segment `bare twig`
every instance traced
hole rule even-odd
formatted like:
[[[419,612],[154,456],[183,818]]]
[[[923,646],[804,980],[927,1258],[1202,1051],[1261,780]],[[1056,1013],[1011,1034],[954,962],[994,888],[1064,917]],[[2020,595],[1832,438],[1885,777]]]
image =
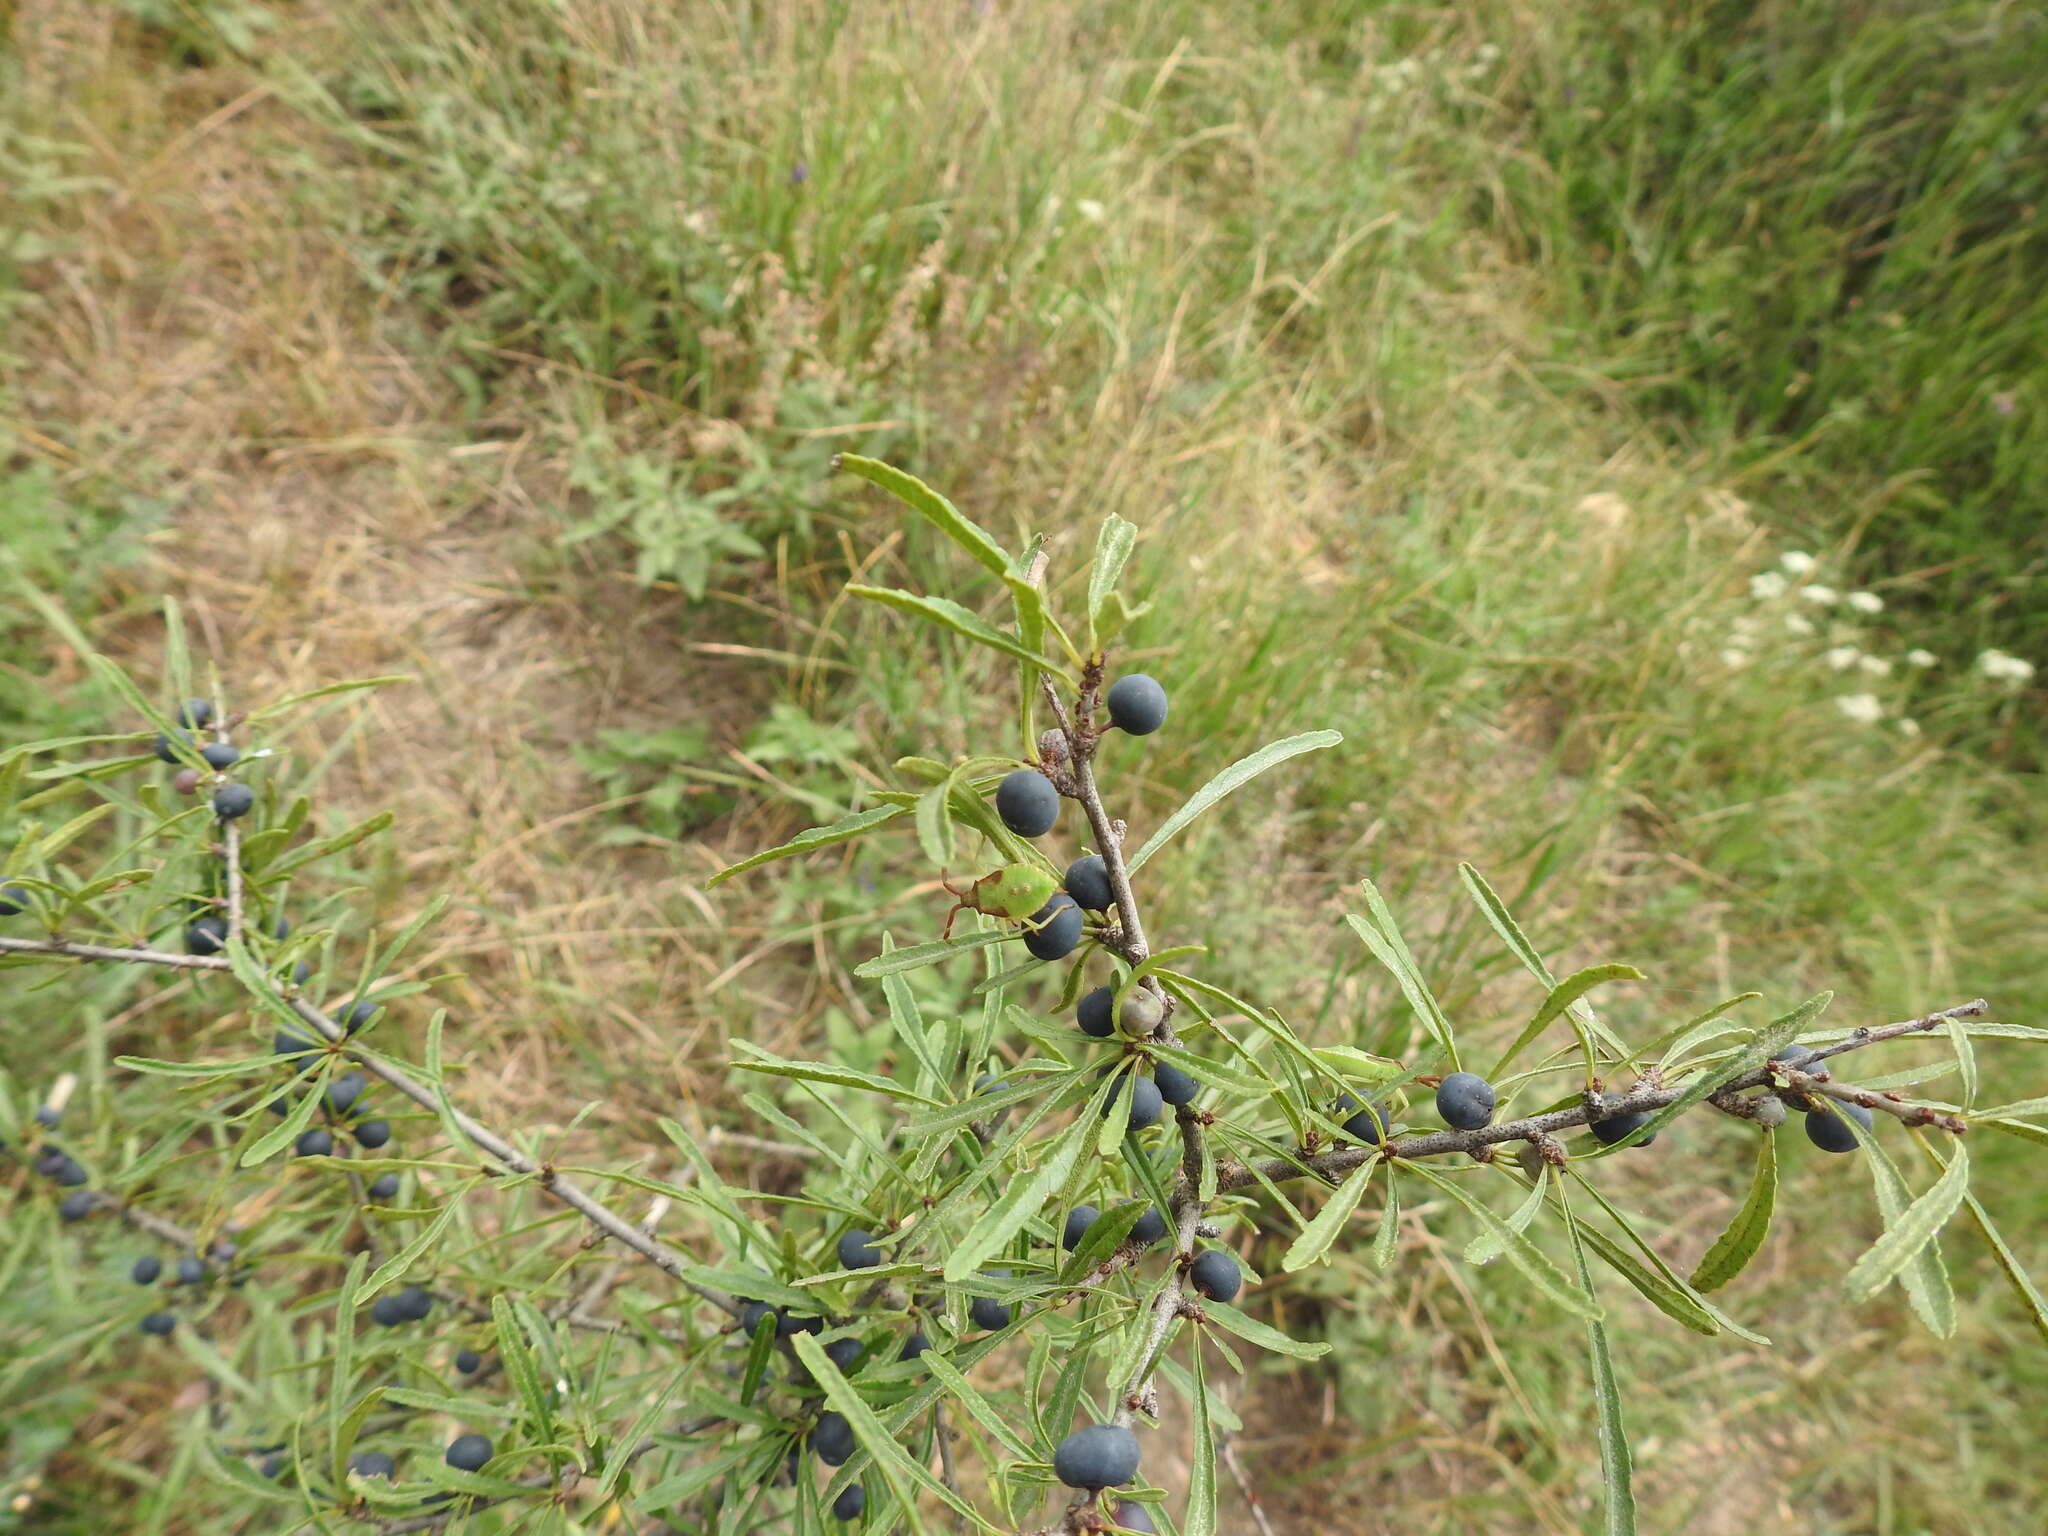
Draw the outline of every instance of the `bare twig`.
[[[1273,1530],[1264,1511],[1261,1499],[1250,1483],[1240,1463],[1233,1438],[1225,1435],[1220,1441],[1219,1455],[1235,1482],[1261,1536],[1273,1536]]]

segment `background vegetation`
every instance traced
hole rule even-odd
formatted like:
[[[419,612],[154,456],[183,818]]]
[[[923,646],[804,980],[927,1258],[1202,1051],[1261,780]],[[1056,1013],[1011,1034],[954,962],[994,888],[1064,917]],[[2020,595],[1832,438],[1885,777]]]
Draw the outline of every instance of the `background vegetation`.
[[[873,851],[706,897],[700,882],[728,858],[841,808],[872,763],[989,743],[1005,730],[982,663],[836,600],[848,572],[912,576],[951,556],[824,468],[838,446],[895,458],[998,528],[1072,526],[1075,565],[1100,513],[1132,518],[1153,603],[1133,652],[1174,688],[1175,722],[1120,794],[1164,799],[1271,736],[1337,724],[1346,748],[1190,834],[1183,886],[1147,893],[1160,932],[1211,946],[1322,1037],[1400,1050],[1409,1021],[1331,918],[1363,873],[1396,896],[1463,1011],[1485,1019],[1496,979],[1450,885],[1456,859],[1478,862],[1563,964],[1620,956],[1652,975],[1628,1007],[1666,1021],[1749,985],[1782,1003],[1827,984],[1843,1017],[1879,1021],[1986,993],[2004,1018],[2040,1021],[2042,689],[1982,652],[2047,662],[2048,20],[1997,3],[1364,5],[1325,0],[647,3],[60,0],[12,13],[0,81],[0,518],[6,557],[147,675],[158,591],[176,591],[222,671],[248,695],[399,669],[418,675],[318,742],[334,825],[393,803],[404,839],[361,867],[354,921],[393,926],[445,885],[460,909],[419,974],[451,968],[468,1096],[498,1117],[562,1125],[597,1158],[645,1146],[654,1115],[731,1116],[727,1040],[859,1052],[875,1003],[846,972],[887,927],[921,935],[945,905]],[[1859,1175],[1796,1148],[1799,1204],[1735,1299],[1778,1347],[1711,1346],[1631,1310],[1618,1320],[1649,1529],[1732,1533],[1771,1519],[1884,1535],[2037,1530],[2043,1358],[1980,1249],[1950,1245],[1966,1321],[1949,1355],[1894,1302],[1845,1312],[1832,1281],[1876,1227]],[[1354,1263],[1267,1286],[1263,1306],[1338,1343],[1344,1368],[1255,1380],[1236,1447],[1284,1529],[1576,1532],[1598,1501],[1577,1343],[1492,1268],[1467,1270],[1419,1223],[1391,1280]],[[106,1358],[6,1414],[0,1530],[225,1530],[178,1446],[186,1383]],[[99,728],[111,703],[24,605],[0,602],[0,718],[7,742]],[[1704,1124],[1629,1162],[1637,1208],[1688,1264],[1740,1198],[1746,1169]],[[106,976],[104,1009],[163,1053],[212,1025],[186,989]],[[10,983],[0,1042],[16,1076],[79,1027]],[[0,1307],[0,1340],[44,1327],[58,1301],[23,1281]],[[2022,1186],[1997,1207],[2015,1241],[2038,1251],[2048,1209]],[[42,1192],[9,1183],[8,1224],[55,1248]],[[116,1084],[92,1102],[94,1137],[126,1137]],[[1985,1050],[2022,1098],[2040,1075]]]

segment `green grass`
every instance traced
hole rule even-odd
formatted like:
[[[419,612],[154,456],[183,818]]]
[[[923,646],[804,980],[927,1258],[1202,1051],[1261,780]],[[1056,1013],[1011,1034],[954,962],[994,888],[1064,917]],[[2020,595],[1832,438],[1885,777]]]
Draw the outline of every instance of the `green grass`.
[[[1197,824],[1147,897],[1154,926],[1321,1037],[1405,1051],[1412,1021],[1335,919],[1366,875],[1385,886],[1458,1017],[1508,1032],[1533,1003],[1456,892],[1459,859],[1485,869],[1562,969],[1627,959],[1652,977],[1613,1011],[1646,1031],[1751,985],[1779,1004],[1826,984],[1843,1019],[1891,1018],[1984,992],[2021,1020],[2043,1000],[2039,698],[1970,673],[1988,642],[2045,663],[2039,435],[2048,322],[2039,95],[2048,27],[1997,6],[1459,8],[1429,14],[1327,3],[876,7],[826,2],[679,8],[412,0],[374,13],[316,7],[219,48],[190,120],[258,82],[277,93],[241,153],[279,174],[295,246],[345,262],[360,353],[396,352],[428,383],[406,432],[434,450],[481,441],[529,444],[511,498],[547,509],[516,600],[606,623],[622,598],[673,617],[673,643],[740,644],[770,656],[713,720],[643,708],[552,767],[540,736],[515,777],[563,809],[647,792],[547,866],[567,890],[630,882],[658,923],[701,937],[713,922],[686,891],[712,866],[860,794],[861,765],[1010,743],[998,668],[835,596],[845,576],[957,591],[962,563],[826,468],[836,447],[886,455],[940,485],[1006,538],[1048,530],[1063,599],[1103,513],[1144,530],[1135,568],[1155,603],[1119,658],[1169,679],[1170,729],[1109,755],[1113,789],[1137,826],[1263,740],[1327,724],[1348,738]],[[1850,1313],[1832,1286],[1874,1225],[1856,1170],[1791,1157],[1790,1229],[1727,1303],[1783,1347],[1730,1353],[1624,1307],[1615,1324],[1654,1531],[1711,1530],[1729,1462],[1765,1468],[1749,1521],[1787,1509],[1824,1531],[2030,1531],[2037,1517],[2038,1350],[1967,1235],[1949,1241],[1967,1323],[1950,1356],[1891,1302]],[[1579,1342],[1499,1274],[1419,1253],[1389,1280],[1352,1261],[1263,1294],[1379,1367],[1334,1385],[1355,1441],[1255,1459],[1302,1509],[1376,1506],[1413,1531],[1577,1529],[1595,1478]],[[685,1000],[677,1034],[800,1027],[848,1047],[865,1018],[828,969],[891,929],[922,938],[943,905],[892,899],[921,869],[906,842],[725,897],[715,971],[761,936],[807,934],[715,999]],[[46,569],[103,457],[163,487],[185,483],[189,437],[135,444],[37,373],[73,302],[38,250],[19,252],[7,384],[39,435],[85,454],[62,496],[42,469],[8,481]],[[91,187],[58,178],[138,115],[44,93],[27,93],[44,175],[26,206],[50,248],[110,238]],[[1711,1240],[1696,1183],[1740,1198],[1740,1148],[1707,1126],[1621,1165],[1624,1200],[1687,1259]],[[606,1014],[677,1006],[653,963],[534,984],[561,1006],[578,1091],[646,1102],[649,1082],[598,1042]],[[1880,616],[1748,594],[1788,547],[1824,557],[1813,579],[1884,594]],[[143,27],[121,44],[135,91],[172,99],[209,9],[194,7],[175,46]],[[2008,1232],[2034,1236],[2048,1216],[2008,1145],[1978,1146]],[[64,598],[119,623],[127,591],[88,560]],[[2011,1046],[1985,1058],[2017,1099],[2043,1079]],[[488,497],[419,475],[428,506],[459,518]],[[1831,669],[1822,653],[1850,643],[1893,664],[1887,677]],[[35,638],[14,627],[0,677],[35,677]],[[184,191],[142,187],[157,219],[192,219]],[[1835,700],[1869,691],[1886,719],[1857,724]],[[735,781],[771,786],[707,829]],[[260,419],[266,377],[253,363],[244,407]],[[718,1072],[677,1065],[727,1106]],[[447,774],[422,753],[399,782]]]

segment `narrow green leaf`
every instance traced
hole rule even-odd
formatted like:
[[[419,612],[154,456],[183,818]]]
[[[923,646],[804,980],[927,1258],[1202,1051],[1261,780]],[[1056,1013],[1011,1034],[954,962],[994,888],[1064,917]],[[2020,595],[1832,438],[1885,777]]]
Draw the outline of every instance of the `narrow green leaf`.
[[[1064,671],[970,609],[949,599],[920,595],[897,589],[875,587],[857,583],[847,585],[844,590],[849,595],[865,599],[950,630],[982,646],[1042,668],[1064,678]]]
[[[1935,1241],[1941,1229],[1961,1205],[1968,1188],[1969,1160],[1967,1148],[1957,1141],[1947,1167],[1938,1181],[1888,1224],[1886,1232],[1857,1260],[1844,1279],[1844,1289],[1853,1300],[1866,1301],[1894,1278],[1924,1249]]]
[[[469,1180],[458,1186],[431,1222],[425,1224],[414,1238],[377,1269],[362,1286],[357,1299],[359,1304],[373,1300],[383,1288],[401,1278],[416,1261],[439,1241],[457,1212],[461,1201],[478,1180]]]
[[[1435,1042],[1447,1055],[1454,1071],[1459,1065],[1457,1050],[1446,1020],[1422,978],[1405,955],[1405,946],[1396,944],[1376,926],[1355,914],[1345,914],[1345,920],[1385,969],[1393,975],[1419,1021]]]
[[[918,1487],[938,1498],[983,1529],[993,1529],[962,1498],[932,1476],[927,1469],[908,1455],[862,1396],[847,1381],[816,1339],[808,1333],[797,1333],[788,1342],[820,1386],[829,1405],[847,1418],[859,1450],[869,1456],[899,1503],[910,1509]]]
[[[1645,980],[1644,974],[1632,966],[1621,964],[1605,964],[1580,970],[1554,986],[1531,1020],[1497,1061],[1489,1077],[1499,1079],[1509,1064],[1552,1022],[1572,1008],[1586,993],[1602,983],[1617,980]],[[1574,1032],[1590,1056],[1592,1049],[1588,1032],[1582,1021],[1574,1017],[1572,1021]]]
[[[854,974],[864,979],[875,979],[939,964],[966,950],[1003,942],[1018,936],[1014,931],[998,929],[963,935],[959,937],[891,951],[854,967]]]
[[[1965,1204],[2016,1294],[2020,1298],[2043,1341],[2048,1343],[2048,1304],[2024,1267],[2002,1237],[1985,1209],[1973,1194],[1965,1194]]]
[[[1207,1318],[1254,1345],[1269,1351],[1301,1359],[1316,1359],[1329,1352],[1332,1347],[1328,1342],[1308,1342],[1296,1340],[1224,1303],[1205,1300],[1201,1305]]]
[[[1595,1390],[1598,1431],[1605,1494],[1603,1536],[1636,1536],[1636,1511],[1632,1483],[1632,1456],[1626,1435],[1619,1392],[1605,1326],[1597,1314],[1587,1320],[1589,1351]],[[1591,1294],[1591,1277],[1578,1225],[1567,1204],[1563,1207],[1581,1285]]]
[[[1136,526],[1112,513],[1104,521],[1100,530],[1088,585],[1087,608],[1092,648],[1100,642],[1096,637],[1105,605],[1114,591],[1135,544]]]
[[[943,1387],[948,1398],[959,1402],[990,1435],[1002,1443],[1015,1459],[1028,1460],[1034,1457],[1033,1448],[1012,1426],[1007,1418],[939,1351],[933,1350],[920,1358],[920,1363]]]
[[[1506,1255],[1537,1289],[1565,1310],[1582,1317],[1597,1318],[1600,1311],[1588,1288],[1576,1285],[1524,1234],[1512,1230],[1486,1203],[1470,1193],[1460,1181],[1442,1176],[1418,1164],[1410,1164],[1410,1171],[1443,1191],[1473,1214],[1485,1229],[1495,1232]]]
[[[1218,1458],[1211,1418],[1210,1392],[1206,1380],[1203,1352],[1198,1344],[1190,1351],[1193,1370],[1193,1404],[1195,1421],[1194,1452],[1185,1508],[1180,1528],[1182,1536],[1215,1536],[1218,1528],[1218,1505],[1216,1471]]]
[[[883,462],[859,455],[842,453],[835,459],[835,467],[879,486],[932,524],[998,577],[1010,568],[1011,561],[993,537],[959,511],[948,499],[914,476]]]
[[[282,698],[251,712],[247,718],[252,723],[270,719],[299,705],[325,697],[401,684],[408,684],[417,680],[412,676],[407,674],[392,674],[357,680],[333,683]]]
[[[244,1151],[239,1159],[239,1167],[252,1167],[266,1160],[293,1143],[308,1126],[320,1106],[324,1094],[316,1088],[308,1086],[278,1124],[260,1137]],[[304,1081],[294,1078],[294,1084]]]
[[[1505,1230],[1510,1233],[1525,1233],[1545,1199],[1549,1178],[1547,1172],[1533,1182],[1522,1203],[1505,1220]],[[1504,1249],[1505,1238],[1494,1230],[1483,1230],[1467,1244],[1464,1257],[1469,1264],[1482,1265],[1500,1256]]]
[[[919,1093],[897,1080],[830,1063],[788,1061],[748,1041],[735,1039],[732,1043],[735,1050],[751,1053],[750,1058],[737,1058],[732,1061],[734,1068],[775,1076],[853,1088],[882,1095],[893,1100],[907,1099],[936,1107],[937,1102]]]
[[[829,825],[812,828],[785,843],[753,855],[718,871],[705,882],[707,890],[735,875],[765,864],[850,840],[869,830],[903,814],[903,807],[881,806],[860,812]]]
[[[1929,1242],[1907,1264],[1898,1276],[1916,1316],[1938,1338],[1952,1337],[1958,1325],[1958,1311],[1949,1277],[1937,1243]],[[1888,1230],[1901,1219],[1912,1198],[1912,1192],[1878,1136],[1863,1134],[1860,1139],[1871,1168],[1876,1201],[1883,1224]]]
[[[1258,774],[1303,753],[1335,746],[1343,741],[1342,733],[1328,729],[1314,731],[1273,742],[1224,769],[1187,800],[1128,860],[1128,870],[1135,872],[1172,837],[1205,812]]]
[[[933,864],[943,869],[952,863],[954,851],[954,831],[949,809],[949,798],[952,783],[950,779],[931,787],[918,797],[915,812],[915,827],[922,851]]]
[[[1374,1267],[1383,1272],[1389,1269],[1397,1253],[1401,1210],[1393,1169],[1390,1165],[1386,1181],[1386,1191],[1378,1230],[1375,1235],[1371,1255]]]
[[[1043,1160],[1026,1175],[1010,1170],[1010,1182],[1003,1194],[957,1241],[947,1256],[943,1273],[945,1281],[956,1283],[969,1279],[1039,1211],[1049,1191],[1064,1183],[1091,1130],[1085,1116],[1077,1118],[1057,1136]]]
[[[1748,1196],[1726,1229],[1699,1262],[1690,1281],[1702,1293],[1719,1289],[1740,1274],[1759,1249],[1768,1232],[1774,1209],[1777,1185],[1777,1157],[1775,1136],[1769,1130],[1761,1133],[1756,1166]]]
[[[1331,1197],[1308,1225],[1296,1238],[1282,1260],[1282,1270],[1289,1272],[1300,1270],[1321,1258],[1341,1233],[1358,1206],[1378,1159],[1374,1159],[1353,1170],[1337,1187]]]
[[[1637,1134],[1638,1145],[1715,1091],[1720,1085],[1762,1067],[1771,1055],[1796,1039],[1803,1030],[1826,1009],[1834,994],[1823,990],[1752,1034],[1748,1043],[1729,1061],[1702,1068],[1689,1078],[1676,1101],[1653,1114]]]

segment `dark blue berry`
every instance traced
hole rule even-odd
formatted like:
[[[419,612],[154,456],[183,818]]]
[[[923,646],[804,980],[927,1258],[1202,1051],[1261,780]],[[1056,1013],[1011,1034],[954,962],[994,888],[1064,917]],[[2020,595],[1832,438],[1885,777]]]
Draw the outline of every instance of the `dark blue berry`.
[[[211,799],[212,809],[217,818],[223,821],[235,819],[245,815],[254,807],[255,795],[251,786],[237,782],[224,785],[215,791]]]
[[[167,1336],[174,1330],[177,1321],[173,1313],[165,1311],[150,1313],[142,1319],[140,1326],[145,1333],[157,1336]]]
[[[214,706],[210,700],[201,698],[187,699],[177,712],[176,719],[178,724],[188,729],[202,729],[211,724],[214,718]]]
[[[389,1123],[381,1119],[364,1121],[353,1127],[352,1134],[359,1145],[366,1149],[379,1149],[389,1142],[391,1133]]]
[[[473,1473],[479,1471],[493,1456],[492,1442],[482,1434],[468,1433],[458,1437],[446,1448],[445,1459],[448,1465],[459,1470]]]
[[[280,1030],[273,1037],[273,1048],[276,1053],[294,1063],[303,1063],[319,1049],[318,1043],[290,1030]]]
[[[182,761],[178,748],[182,747],[189,751],[194,745],[188,732],[180,731],[175,733],[158,733],[154,739],[152,750],[157,758],[167,764],[177,765]]]
[[[351,1470],[364,1478],[378,1478],[389,1481],[395,1478],[395,1462],[389,1454],[377,1451],[363,1451],[354,1456],[350,1463]]]
[[[833,1517],[842,1522],[850,1522],[860,1517],[864,1510],[865,1504],[864,1488],[860,1483],[854,1483],[847,1486],[835,1499],[832,1508]]]
[[[1238,1294],[1242,1286],[1242,1271],[1234,1256],[1220,1250],[1210,1249],[1197,1254],[1188,1271],[1190,1285],[1201,1295],[1211,1300],[1227,1303]]]
[[[1164,687],[1147,674],[1132,674],[1120,678],[1110,688],[1106,696],[1107,711],[1112,724],[1132,735],[1148,735],[1158,730],[1165,722],[1168,712],[1168,699]]]
[[[211,767],[218,771],[224,771],[238,761],[241,755],[238,749],[228,743],[214,742],[200,748],[200,756]]]
[[[368,1083],[364,1073],[351,1069],[329,1083],[325,1091],[327,1107],[336,1114],[347,1114],[356,1103]]]
[[[216,915],[209,915],[198,918],[188,925],[185,931],[186,948],[190,954],[203,956],[217,954],[226,947],[228,924],[226,918]]]
[[[1156,1207],[1150,1207],[1129,1230],[1126,1241],[1134,1241],[1148,1247],[1166,1235],[1166,1221]]]
[[[1350,1116],[1342,1122],[1342,1129],[1349,1139],[1368,1145],[1379,1145],[1384,1141],[1388,1128],[1384,1110],[1378,1105],[1360,1102],[1355,1096],[1347,1093],[1340,1098],[1335,1113]]]
[[[757,1333],[762,1322],[775,1316],[774,1310],[764,1303],[757,1301],[749,1301],[741,1308],[740,1321],[743,1330],[751,1336]]]
[[[915,1330],[907,1337],[897,1359],[904,1361],[915,1360],[931,1347],[928,1339],[922,1330]]]
[[[455,1369],[461,1374],[466,1375],[474,1374],[480,1367],[482,1363],[480,1356],[475,1352],[465,1348],[458,1351],[454,1358]]]
[[[1773,1062],[1794,1070],[1805,1071],[1816,1055],[1812,1049],[1798,1044],[1792,1044],[1774,1054],[1770,1059]]]
[[[55,1129],[61,1121],[62,1111],[51,1105],[45,1104],[37,1107],[32,1117],[35,1123],[47,1129]]]
[[[1024,937],[1027,950],[1037,959],[1050,962],[1062,959],[1081,942],[1084,926],[1084,913],[1069,895],[1061,892],[1056,894],[1029,919]]]
[[[386,1173],[375,1180],[368,1188],[367,1192],[370,1198],[387,1202],[398,1195],[401,1181],[396,1173]]]
[[[59,1211],[60,1218],[66,1222],[76,1222],[91,1214],[97,1204],[97,1198],[89,1191],[80,1189],[69,1194],[60,1202]]]
[[[1866,1131],[1871,1130],[1875,1121],[1872,1112],[1864,1106],[1837,1101],[1830,1101],[1805,1113],[1805,1127],[1809,1140],[1817,1147],[1826,1152],[1844,1154],[1856,1151],[1859,1145],[1856,1133],[1843,1116],[1851,1117]]]
[[[812,1449],[826,1465],[835,1467],[843,1465],[852,1455],[857,1446],[849,1421],[837,1411],[827,1411],[820,1416],[810,1433],[809,1442]]]
[[[337,1022],[348,1034],[353,1034],[369,1023],[379,1010],[381,1005],[361,1000],[354,1002],[335,1016]]]
[[[286,1456],[282,1453],[275,1453],[265,1458],[260,1467],[260,1475],[269,1480],[276,1480],[288,1464]]]
[[[1114,989],[1103,985],[1081,996],[1076,1008],[1076,1016],[1079,1027],[1084,1034],[1101,1039],[1110,1038],[1115,1032]]]
[[[89,1176],[84,1167],[66,1155],[54,1178],[61,1187],[78,1188],[89,1183]]]
[[[824,1346],[824,1352],[842,1374],[850,1374],[864,1356],[864,1347],[860,1339],[848,1337],[834,1340]]]
[[[1435,1096],[1438,1113],[1448,1126],[1460,1130],[1474,1130],[1485,1127],[1491,1120],[1498,1099],[1494,1087],[1477,1074],[1462,1071],[1451,1073],[1442,1079]]]
[[[851,1270],[878,1266],[884,1262],[884,1253],[872,1244],[873,1233],[867,1229],[853,1228],[841,1235],[837,1243],[837,1254],[841,1268]]]
[[[1649,1113],[1643,1112],[1613,1116],[1591,1122],[1589,1128],[1593,1135],[1605,1145],[1613,1145],[1623,1140],[1650,1119]],[[1648,1146],[1658,1138],[1654,1134],[1636,1143],[1640,1146]]]
[[[1201,1091],[1201,1085],[1199,1081],[1171,1064],[1161,1061],[1153,1063],[1152,1079],[1164,1102],[1178,1107],[1192,1103]]]
[[[158,1279],[163,1271],[160,1259],[154,1255],[144,1255],[136,1260],[131,1269],[131,1280],[138,1285],[153,1285]]]
[[[1098,855],[1090,854],[1076,860],[1066,869],[1063,884],[1065,891],[1081,907],[1089,911],[1105,912],[1114,904],[1114,895],[1105,861]]]
[[[969,1316],[976,1326],[991,1332],[1007,1327],[1013,1319],[1013,1309],[989,1297],[975,1297],[970,1301]],[[984,1272],[991,1278],[1006,1280],[1009,1276],[1009,1270],[997,1269]]]
[[[175,1273],[175,1283],[181,1285],[198,1285],[205,1281],[207,1274],[206,1264],[196,1256],[187,1255],[178,1260]]]
[[[1063,1246],[1069,1250],[1077,1249],[1081,1244],[1088,1230],[1101,1214],[1098,1208],[1084,1204],[1075,1207],[1066,1218],[1063,1230]]]
[[[1126,1073],[1119,1076],[1103,1106],[1102,1113],[1105,1117],[1111,1113],[1125,1093],[1126,1085],[1130,1085],[1128,1130],[1136,1131],[1157,1123],[1163,1110],[1163,1100],[1160,1090],[1150,1078]]]
[[[398,1293],[397,1300],[406,1318],[413,1321],[423,1320],[430,1314],[433,1304],[433,1298],[427,1290],[417,1285],[408,1285]]]
[[[372,1307],[372,1320],[380,1326],[388,1328],[396,1327],[408,1320],[408,1314],[396,1294],[387,1294],[378,1297]]]
[[[324,1127],[312,1127],[301,1133],[295,1143],[295,1152],[301,1156],[326,1156],[332,1153],[334,1145],[333,1133]]]
[[[815,1316],[802,1316],[783,1312],[778,1314],[777,1333],[778,1338],[787,1338],[799,1333],[819,1334],[824,1331],[825,1325],[822,1318]]]
[[[1127,1532],[1141,1533],[1145,1536],[1152,1536],[1156,1529],[1151,1517],[1144,1507],[1134,1502],[1119,1500],[1112,1512],[1112,1518],[1116,1526]]]
[[[1105,1424],[1086,1427],[1067,1436],[1055,1450],[1053,1462],[1055,1474],[1066,1487],[1097,1490],[1128,1483],[1136,1477],[1140,1461],[1140,1444],[1131,1429],[1120,1425]]]
[[[29,899],[28,892],[17,884],[0,885],[0,917],[17,915],[26,909]]]
[[[1050,831],[1057,821],[1060,808],[1060,794],[1049,778],[1038,770],[1026,768],[1009,773],[999,784],[995,796],[996,810],[1003,823],[1012,833],[1025,838],[1037,838]]]

